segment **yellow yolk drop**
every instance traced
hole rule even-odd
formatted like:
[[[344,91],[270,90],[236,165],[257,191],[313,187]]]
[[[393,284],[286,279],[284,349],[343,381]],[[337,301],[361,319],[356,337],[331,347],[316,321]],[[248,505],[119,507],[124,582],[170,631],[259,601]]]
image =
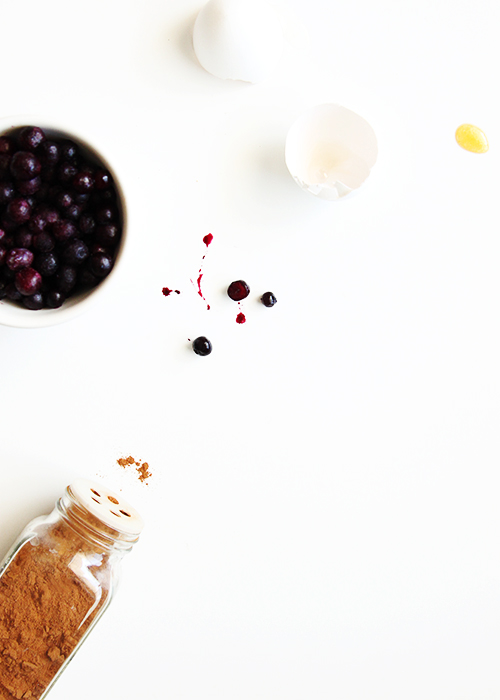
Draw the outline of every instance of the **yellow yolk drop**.
[[[470,124],[463,124],[456,129],[455,136],[456,140],[459,145],[466,150],[475,153],[484,153],[488,151],[489,145],[486,136],[482,130],[475,126]]]

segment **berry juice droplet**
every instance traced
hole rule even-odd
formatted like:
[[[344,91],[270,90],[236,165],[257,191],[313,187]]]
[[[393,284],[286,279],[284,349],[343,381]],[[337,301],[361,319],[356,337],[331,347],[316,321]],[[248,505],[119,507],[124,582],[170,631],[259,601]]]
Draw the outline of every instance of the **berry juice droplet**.
[[[213,235],[210,233],[203,238],[203,241],[207,247],[210,245],[213,240]]]
[[[164,287],[162,290],[162,294],[165,296],[169,296],[171,293],[180,294],[180,291],[178,290],[169,289],[168,287]]]
[[[241,312],[237,314],[236,321],[238,324],[242,324],[246,322],[246,318],[244,314]]]

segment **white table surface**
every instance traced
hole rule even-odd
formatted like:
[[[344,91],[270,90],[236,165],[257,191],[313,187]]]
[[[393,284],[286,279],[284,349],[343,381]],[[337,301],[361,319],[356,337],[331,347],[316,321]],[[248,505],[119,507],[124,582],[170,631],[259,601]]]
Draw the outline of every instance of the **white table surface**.
[[[68,482],[81,475],[120,488],[148,522],[139,544],[124,562],[122,585],[113,604],[52,692],[50,699],[305,700],[496,700],[500,697],[499,416],[500,187],[499,6],[495,0],[345,2],[289,0],[310,36],[310,48],[288,45],[279,68],[260,85],[223,82],[204,72],[194,58],[189,34],[201,0],[89,0],[85,3],[29,0],[2,5],[1,115],[32,113],[72,125],[107,155],[127,188],[131,219],[129,257],[107,301],[69,323],[39,331],[1,327],[0,549],[2,555],[28,519],[49,510]],[[379,136],[379,163],[358,196],[336,204],[319,201],[298,188],[286,171],[283,155],[286,131],[303,109],[325,102],[338,102],[367,118]],[[465,121],[482,127],[491,143],[487,155],[471,155],[454,143],[455,128]],[[223,291],[234,278],[250,283],[246,325],[235,324],[236,308]],[[153,475],[147,488],[118,467],[115,460],[129,454],[149,462]],[[210,336],[215,349],[207,359],[193,355],[187,338]],[[205,251],[203,287],[210,312],[191,285]],[[257,298],[269,289],[279,298],[276,308],[264,309]],[[181,289],[182,295],[164,298],[163,286]],[[201,239],[210,231],[215,239],[207,251]]]

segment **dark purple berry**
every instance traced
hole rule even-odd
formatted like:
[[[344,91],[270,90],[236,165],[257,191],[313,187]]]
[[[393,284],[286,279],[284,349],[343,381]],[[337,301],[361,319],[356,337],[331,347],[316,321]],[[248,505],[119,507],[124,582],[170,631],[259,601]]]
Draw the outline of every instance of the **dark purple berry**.
[[[98,190],[105,190],[112,186],[113,181],[111,174],[107,171],[102,169],[98,169],[95,174],[94,183],[95,181],[95,188]]]
[[[27,126],[27,127],[22,128],[18,135],[18,140],[21,150],[26,151],[32,151],[42,144],[45,139],[45,133],[38,127]]]
[[[77,281],[77,272],[74,266],[63,265],[55,275],[55,289],[67,295],[72,291]]]
[[[45,140],[40,146],[37,153],[43,165],[52,166],[56,165],[59,161],[60,157],[60,150],[59,146],[56,142],[49,140]]]
[[[9,283],[5,288],[6,296],[9,300],[14,301],[18,301],[22,299],[22,294],[19,292],[14,283]]]
[[[66,217],[74,222],[78,221],[79,218],[82,212],[82,206],[77,204],[78,203],[74,203],[65,208],[64,212]]]
[[[205,356],[209,355],[212,351],[212,345],[210,341],[204,336],[200,336],[195,339],[192,343],[192,349],[196,354],[201,356]]]
[[[97,277],[102,278],[106,277],[110,272],[113,266],[113,260],[111,256],[104,253],[94,253],[90,256],[89,263],[89,268],[92,273]]]
[[[17,271],[25,268],[29,268],[33,261],[34,256],[32,252],[25,248],[12,248],[8,253],[5,259],[5,263],[10,270]]]
[[[89,193],[94,187],[94,179],[92,173],[85,171],[79,171],[74,177],[72,183],[75,190],[79,193]]]
[[[19,293],[25,296],[30,296],[40,291],[42,284],[42,278],[39,272],[30,267],[26,267],[16,272],[14,280],[15,286]]]
[[[77,145],[73,141],[69,140],[62,140],[60,143],[60,151],[62,160],[69,161],[74,161],[78,158],[79,154],[79,150]]]
[[[12,138],[8,136],[0,136],[0,154],[11,154],[15,151],[15,146]]]
[[[0,153],[0,176],[3,178],[10,176],[10,171],[11,155],[4,153]]]
[[[104,225],[112,223],[117,220],[118,214],[117,209],[113,206],[108,206],[104,205],[97,208],[94,213],[96,222],[101,225]]]
[[[42,252],[49,252],[53,250],[55,246],[55,242],[52,236],[46,232],[42,232],[34,235],[33,240],[33,246],[37,251]]]
[[[261,301],[263,305],[269,308],[273,306],[277,303],[277,300],[275,296],[270,292],[265,292],[261,297]]]
[[[87,214],[83,214],[80,218],[78,224],[79,229],[82,234],[87,236],[92,234],[96,226],[95,220],[91,215]]]
[[[15,231],[14,240],[15,246],[18,248],[31,248],[32,245],[33,235],[27,227],[23,226],[16,233]]]
[[[62,257],[64,262],[69,265],[80,265],[89,257],[89,250],[86,244],[81,239],[73,239],[65,248]]]
[[[17,151],[12,157],[10,164],[10,172],[16,180],[31,180],[39,174],[41,169],[41,163],[35,156],[35,155],[27,151]]]
[[[51,290],[46,297],[46,302],[48,307],[53,308],[58,308],[62,305],[66,298],[64,294],[56,290]]]
[[[22,301],[24,306],[28,309],[33,310],[41,310],[44,306],[44,299],[42,294],[39,292],[32,295],[23,297]]]
[[[121,231],[116,225],[112,224],[102,225],[97,227],[95,233],[95,240],[100,243],[104,245],[113,246],[119,241],[121,235]]]
[[[64,209],[70,206],[73,202],[73,198],[69,191],[60,190],[54,198],[54,204],[60,209]]]
[[[22,195],[30,196],[38,192],[42,185],[42,181],[40,176],[37,176],[29,180],[22,180],[18,181],[17,186],[18,193]]]
[[[53,252],[48,252],[44,253],[39,253],[35,258],[33,263],[33,267],[44,277],[48,277],[53,275],[57,272],[59,265],[58,259]]]
[[[57,173],[59,182],[64,185],[69,185],[77,173],[77,169],[75,165],[69,162],[63,162],[59,167]]]
[[[7,206],[6,213],[9,218],[16,224],[22,224],[29,220],[31,213],[31,207],[27,199],[17,197],[11,200]]]
[[[13,232],[14,230],[18,228],[19,224],[13,222],[11,218],[4,212],[0,220],[0,225],[5,232],[9,234]]]
[[[100,279],[98,278],[86,267],[81,268],[78,275],[78,281],[81,286],[87,287],[91,287],[95,286],[99,283]]]
[[[75,224],[68,220],[60,220],[55,222],[52,226],[51,230],[54,237],[58,242],[62,242],[68,240],[76,235],[77,231]]]
[[[0,182],[0,204],[5,204],[11,200],[14,196],[15,192],[14,186],[9,182]]]
[[[246,282],[242,280],[234,281],[228,286],[227,293],[230,298],[235,301],[240,301],[246,298],[250,294],[250,289]]]

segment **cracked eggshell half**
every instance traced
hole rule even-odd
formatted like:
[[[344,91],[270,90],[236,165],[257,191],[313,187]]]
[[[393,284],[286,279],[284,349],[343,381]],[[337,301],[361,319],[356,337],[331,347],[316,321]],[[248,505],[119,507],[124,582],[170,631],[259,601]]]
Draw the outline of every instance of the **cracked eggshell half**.
[[[291,127],[287,136],[285,150],[285,160],[289,171],[301,188],[323,199],[330,200],[337,200],[349,194],[360,187],[364,183],[377,159],[378,149],[376,136],[371,126],[364,118],[352,111],[336,104],[324,104],[312,108],[301,115]]]
[[[199,13],[196,19],[193,32],[193,45],[196,56],[203,68],[216,77],[256,83],[264,79],[274,69],[282,54],[284,41],[282,27],[276,10],[264,0],[210,0]]]

